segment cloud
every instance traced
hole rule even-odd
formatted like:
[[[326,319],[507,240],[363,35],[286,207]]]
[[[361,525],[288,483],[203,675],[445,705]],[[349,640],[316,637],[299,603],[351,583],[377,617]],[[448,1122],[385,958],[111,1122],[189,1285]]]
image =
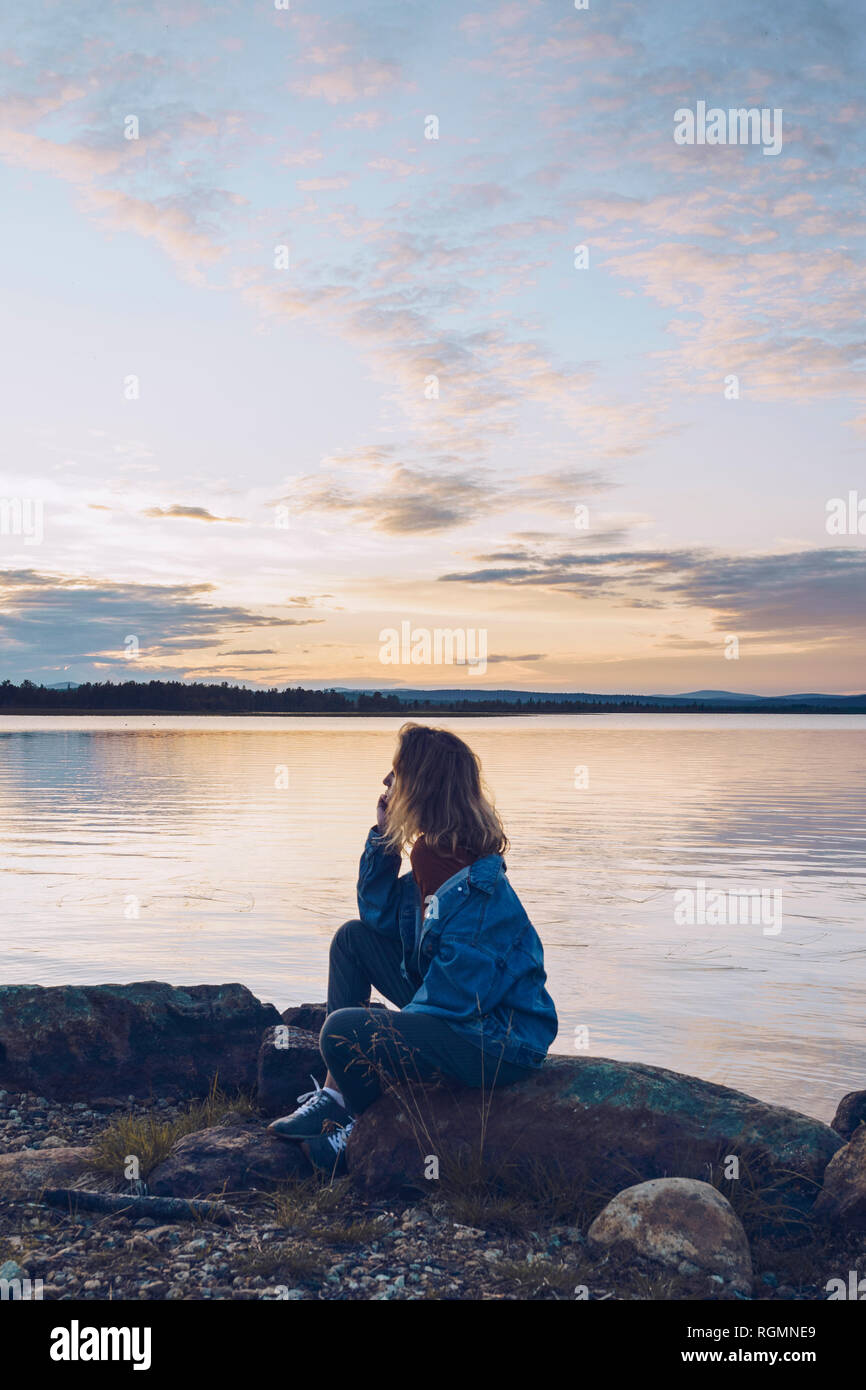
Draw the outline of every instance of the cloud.
[[[301,96],[323,99],[330,104],[348,103],[373,97],[400,84],[402,79],[398,67],[393,64],[372,59],[349,61],[332,61],[349,51],[344,44],[331,53],[315,50],[310,56],[313,62],[319,64],[321,70],[290,83],[291,91]]]
[[[350,186],[351,180],[344,176],[334,176],[332,177],[321,177],[299,180],[297,186],[301,191],[310,192],[316,192],[341,190]]]
[[[388,465],[384,478],[379,479],[380,467],[368,458],[368,474],[361,484],[313,476],[298,480],[291,494],[282,500],[297,512],[344,513],[356,521],[387,534],[436,533],[464,523],[483,512],[490,490],[467,473],[432,473],[398,464]]]
[[[625,608],[663,607],[700,610],[714,614],[712,627],[765,639],[844,643],[866,635],[866,605],[862,602],[866,576],[866,550],[833,548],[774,554],[734,556],[706,550],[604,552],[595,554],[567,552],[545,554],[528,550],[505,553],[509,558],[519,554],[523,563],[488,565],[478,569],[440,574],[440,582],[512,588],[535,588],[567,594],[578,598],[604,600]],[[498,557],[478,556],[479,562]]]
[[[165,508],[154,506],[143,510],[140,514],[150,518],[165,519],[199,520],[210,523],[231,524],[244,524],[244,519],[237,517],[220,517],[213,514],[205,508],[198,506],[184,506],[176,504]]]
[[[541,661],[546,659],[547,654],[535,653],[530,654],[512,655],[495,655],[486,657],[487,664],[506,663],[520,663]]]
[[[243,632],[264,628],[281,629],[319,624],[325,620],[256,612],[241,606],[214,602],[215,585],[207,583],[165,585],[117,583],[26,570],[0,571],[0,632],[8,663],[26,671],[28,663],[51,666],[127,667],[134,676],[136,665],[126,654],[130,636],[136,639],[140,649],[139,664],[168,661],[178,667],[185,651],[215,646]]]
[[[394,447],[375,445],[324,459],[321,472],[292,480],[292,490],[273,505],[284,505],[299,513],[342,514],[371,529],[388,534],[433,534],[469,524],[477,519],[513,509],[553,510],[570,519],[576,502],[613,486],[600,470],[567,468],[515,478],[495,477],[491,470],[457,470],[455,456],[443,455],[426,468],[397,462]],[[617,528],[592,534],[596,545],[602,537],[611,540],[625,532]]]

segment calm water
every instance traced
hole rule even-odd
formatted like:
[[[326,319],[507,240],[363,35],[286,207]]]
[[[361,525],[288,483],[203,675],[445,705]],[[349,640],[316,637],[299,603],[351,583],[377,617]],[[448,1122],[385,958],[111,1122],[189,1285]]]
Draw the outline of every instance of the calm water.
[[[541,934],[561,1025],[556,1051],[573,1051],[576,1028],[588,1028],[589,1052],[685,1070],[828,1119],[843,1092],[865,1087],[864,988],[866,981],[866,719],[856,717],[581,716],[446,720],[478,750],[514,848],[507,857],[510,877]],[[14,718],[0,719],[0,866],[3,910],[2,981],[46,984],[164,979],[177,983],[240,981],[277,1006],[323,998],[328,944],[335,926],[355,914],[354,889],[359,855],[400,721],[388,719]],[[781,891],[782,930],[767,935],[760,925],[678,925],[673,894],[700,881],[714,889]]]

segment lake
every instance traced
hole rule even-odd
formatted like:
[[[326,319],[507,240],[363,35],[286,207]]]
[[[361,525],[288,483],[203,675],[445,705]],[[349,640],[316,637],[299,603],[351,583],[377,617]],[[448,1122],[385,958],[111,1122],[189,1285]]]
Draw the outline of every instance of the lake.
[[[599,715],[437,719],[477,749],[510,838],[508,874],[542,937],[561,1029],[554,1050],[638,1060],[700,1075],[828,1120],[844,1092],[866,1087],[866,858],[866,718],[840,716]],[[0,865],[3,911],[2,982],[44,985],[161,979],[180,984],[239,981],[278,1006],[324,998],[329,938],[355,910],[357,864],[401,720],[391,718],[119,717],[0,718]],[[779,905],[778,919],[744,914],[742,893]],[[700,908],[708,900],[730,905],[722,915]]]

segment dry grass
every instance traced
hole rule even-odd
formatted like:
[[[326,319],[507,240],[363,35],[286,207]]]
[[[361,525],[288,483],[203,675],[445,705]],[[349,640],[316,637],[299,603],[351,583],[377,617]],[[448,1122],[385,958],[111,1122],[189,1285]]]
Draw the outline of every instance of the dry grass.
[[[504,1292],[515,1293],[523,1297],[543,1297],[550,1294],[562,1295],[571,1299],[575,1298],[575,1289],[582,1281],[575,1266],[542,1258],[532,1260],[492,1262],[490,1268],[491,1279],[496,1283],[506,1285]]]
[[[351,1200],[351,1184],[347,1176],[327,1182],[314,1175],[287,1183],[268,1199],[273,1208],[275,1222],[295,1230],[308,1229],[322,1217],[336,1211],[343,1205]]]
[[[94,1141],[93,1167],[115,1178],[125,1180],[128,1158],[135,1157],[138,1161],[138,1177],[143,1179],[168,1156],[174,1144],[185,1135],[214,1125],[229,1112],[254,1113],[250,1097],[242,1093],[231,1095],[221,1090],[215,1077],[208,1095],[200,1101],[192,1103],[184,1113],[172,1119],[161,1119],[153,1113],[144,1115],[124,1114],[116,1116]]]
[[[321,1277],[327,1265],[326,1257],[311,1246],[302,1243],[252,1255],[240,1266],[240,1272],[250,1278],[260,1277],[276,1282],[304,1283]]]

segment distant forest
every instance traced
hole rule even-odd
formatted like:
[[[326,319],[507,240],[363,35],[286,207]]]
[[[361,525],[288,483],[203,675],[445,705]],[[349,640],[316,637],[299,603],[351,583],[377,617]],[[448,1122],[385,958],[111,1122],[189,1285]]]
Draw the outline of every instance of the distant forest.
[[[255,689],[223,683],[188,683],[173,681],[83,683],[71,689],[54,689],[25,680],[18,686],[7,679],[0,683],[0,714],[165,714],[266,715],[297,714],[388,715],[417,713],[474,715],[493,714],[587,714],[605,712],[866,713],[866,697],[822,697],[819,701],[765,698],[733,701],[631,696],[541,696],[534,694],[523,698],[456,698],[451,694],[437,700],[435,693],[425,698],[388,693],[286,688]]]

